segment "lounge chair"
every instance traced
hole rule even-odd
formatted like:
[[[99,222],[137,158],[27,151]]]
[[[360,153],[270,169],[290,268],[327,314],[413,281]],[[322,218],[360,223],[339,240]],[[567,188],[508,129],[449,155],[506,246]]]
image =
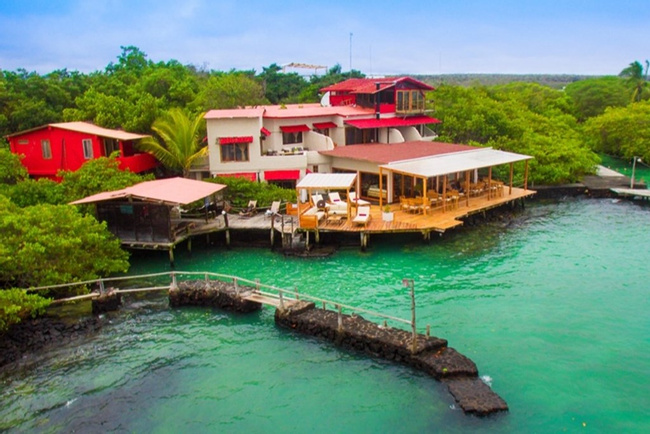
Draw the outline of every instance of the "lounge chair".
[[[369,206],[371,203],[365,200],[357,198],[356,192],[350,192],[349,195],[349,199],[353,206]]]
[[[348,209],[347,201],[342,200],[338,192],[329,193],[329,199],[330,203],[327,204],[327,209],[329,214],[336,215],[347,215]]]
[[[367,227],[367,223],[371,220],[370,210],[370,206],[359,206],[358,209],[357,214],[353,220],[352,221],[356,224],[361,224]]]
[[[241,210],[239,213],[240,216],[250,217],[250,216],[254,215],[257,209],[257,201],[255,200],[250,200],[247,207]]]
[[[281,201],[273,201],[271,207],[266,211],[265,216],[266,217],[271,217],[271,218],[275,215],[279,213],[280,209]]]

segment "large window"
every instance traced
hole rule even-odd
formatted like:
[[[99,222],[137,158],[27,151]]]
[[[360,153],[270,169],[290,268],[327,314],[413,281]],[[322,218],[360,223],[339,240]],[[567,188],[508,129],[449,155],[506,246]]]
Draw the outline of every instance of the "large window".
[[[52,153],[51,148],[50,141],[46,139],[42,140],[41,139],[41,143],[42,157],[44,159],[52,159]]]
[[[83,139],[82,142],[84,159],[92,159],[93,157],[93,152],[92,139]]]
[[[303,136],[302,132],[283,132],[283,144],[285,145],[294,144],[298,144],[303,142]]]
[[[249,147],[250,143],[229,143],[220,145],[221,151],[221,162],[240,162],[249,161]]]
[[[416,112],[419,113],[424,112],[425,108],[425,102],[423,93],[419,90],[397,90],[397,98],[396,113],[412,113]]]

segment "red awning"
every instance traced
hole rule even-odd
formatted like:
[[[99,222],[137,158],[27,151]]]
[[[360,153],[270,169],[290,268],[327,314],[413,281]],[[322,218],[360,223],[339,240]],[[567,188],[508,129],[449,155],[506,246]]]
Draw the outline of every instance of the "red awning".
[[[317,129],[322,129],[335,128],[338,126],[333,122],[323,122],[319,123],[313,123],[313,127]]]
[[[310,131],[310,128],[306,125],[294,125],[292,126],[280,126],[280,128],[284,133],[288,133],[305,132]]]
[[[250,143],[254,140],[252,136],[241,136],[239,137],[223,137],[219,138],[219,143],[222,145],[226,144],[239,143]]]
[[[257,173],[253,172],[239,172],[241,173],[236,173],[216,174],[215,177],[226,177],[243,178],[247,179],[251,181],[256,181],[257,179]]]
[[[300,178],[300,170],[278,170],[274,171],[264,171],[264,177],[266,181],[273,180],[296,180]]]
[[[373,119],[346,120],[345,123],[360,129],[377,128],[382,128],[419,125],[436,123],[440,123],[441,121],[437,119],[422,115],[423,116],[417,116],[405,118],[397,117],[393,118]]]
[[[263,126],[260,130],[261,133],[266,136],[270,136],[271,134],[271,132],[267,129],[264,127]]]

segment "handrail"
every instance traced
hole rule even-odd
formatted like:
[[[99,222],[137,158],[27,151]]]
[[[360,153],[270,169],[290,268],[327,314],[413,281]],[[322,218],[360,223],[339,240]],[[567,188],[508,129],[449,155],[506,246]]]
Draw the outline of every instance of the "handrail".
[[[100,288],[100,293],[104,292],[105,282],[112,282],[166,276],[171,278],[171,286],[158,286],[138,288],[118,289],[114,291],[118,293],[128,293],[142,291],[164,290],[175,285],[178,276],[202,276],[206,281],[210,277],[231,280],[237,288],[239,284],[243,283],[248,287],[252,287],[255,292],[263,295],[277,297],[282,300],[284,295],[290,295],[296,300],[308,300],[317,303],[322,303],[323,308],[327,309],[328,304],[338,310],[345,309],[357,313],[362,313],[384,319],[412,325],[412,321],[355,306],[345,304],[298,292],[297,288],[293,290],[289,290],[270,285],[260,283],[259,280],[252,280],[231,275],[211,272],[177,271],[171,271],[132,276],[121,276],[61,284],[27,288],[27,291],[37,291],[93,284],[98,284]],[[86,298],[94,298],[99,295],[88,295],[73,297],[65,300],[55,301],[57,303],[79,300]],[[261,291],[261,288],[273,291],[279,294]]]

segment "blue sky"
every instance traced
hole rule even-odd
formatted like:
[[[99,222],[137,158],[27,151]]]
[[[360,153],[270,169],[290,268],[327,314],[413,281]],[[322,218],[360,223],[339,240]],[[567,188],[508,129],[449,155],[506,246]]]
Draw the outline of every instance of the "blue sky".
[[[339,63],[345,71],[352,67],[368,74],[524,73],[617,74],[632,61],[650,59],[650,0],[484,0],[375,1],[305,0],[154,0],[1,0],[0,5],[0,69],[11,70],[21,68],[42,73],[64,68],[86,72],[102,70],[121,53],[120,46],[134,45],[144,51],[152,61],[177,60],[182,63],[215,70],[252,69],[259,71],[264,66],[294,62],[332,66]]]

